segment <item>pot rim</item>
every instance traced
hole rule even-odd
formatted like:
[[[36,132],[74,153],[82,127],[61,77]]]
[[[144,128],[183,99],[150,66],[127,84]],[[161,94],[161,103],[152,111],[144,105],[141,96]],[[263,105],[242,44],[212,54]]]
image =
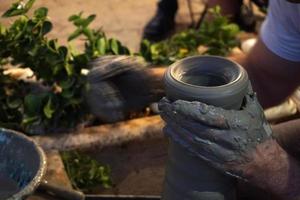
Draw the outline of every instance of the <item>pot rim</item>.
[[[205,55],[198,55],[194,56],[191,56],[180,60],[176,62],[169,66],[170,74],[172,79],[181,84],[191,87],[206,89],[216,89],[231,86],[229,85],[233,85],[241,79],[244,74],[244,69],[241,65],[236,62],[225,58],[221,56]],[[238,71],[238,76],[233,80],[225,84],[217,86],[207,86],[195,85],[188,83],[185,82],[177,78],[175,74],[176,67],[177,67],[187,61],[197,59],[201,59],[203,58],[213,58],[221,60],[225,62],[228,62],[233,64],[233,66],[235,66]]]

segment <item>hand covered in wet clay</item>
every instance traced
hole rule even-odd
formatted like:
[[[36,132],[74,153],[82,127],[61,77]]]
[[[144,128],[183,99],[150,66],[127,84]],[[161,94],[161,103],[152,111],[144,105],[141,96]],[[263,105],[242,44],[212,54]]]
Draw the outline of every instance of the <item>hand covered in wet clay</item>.
[[[144,61],[141,57],[135,56],[122,56],[111,55],[107,56],[102,56],[93,60],[89,64],[91,69],[87,76],[87,79],[89,87],[85,92],[85,98],[91,113],[95,115],[99,120],[106,122],[114,122],[123,120],[132,112],[138,112],[150,104],[150,103],[158,101],[162,96],[163,92],[160,87],[156,87],[156,81],[160,84],[161,80],[156,80],[156,75],[155,77],[150,69],[146,67],[150,64]]]
[[[178,100],[174,102],[170,102],[167,98],[163,98],[159,103],[160,115],[165,120],[166,124],[164,132],[175,141],[187,148],[201,158],[205,160],[215,167],[226,173],[240,178],[247,179],[244,174],[245,166],[253,160],[253,154],[256,150],[257,146],[267,140],[271,137],[271,130],[264,116],[263,111],[257,100],[256,96],[253,92],[249,92],[246,96],[241,110],[227,110],[217,107],[212,106],[199,102],[190,102],[182,100]]]

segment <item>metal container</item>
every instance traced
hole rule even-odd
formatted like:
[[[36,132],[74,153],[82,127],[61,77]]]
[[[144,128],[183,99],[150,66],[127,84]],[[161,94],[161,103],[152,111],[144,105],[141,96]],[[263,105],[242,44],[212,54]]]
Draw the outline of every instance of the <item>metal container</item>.
[[[222,57],[214,56],[194,56],[179,61],[170,66],[166,72],[164,77],[166,94],[169,99],[173,101],[180,99],[192,101],[197,100],[212,105],[222,107],[226,109],[239,109],[241,105],[248,88],[249,84],[248,76],[245,70],[238,64]],[[163,195],[162,200],[235,200],[235,179],[221,173],[193,154],[179,144],[170,139],[169,151]]]
[[[11,130],[0,128],[0,200],[19,200],[24,199],[34,191],[40,183],[45,173],[46,169],[46,158],[41,148],[34,143],[31,139],[20,133]]]

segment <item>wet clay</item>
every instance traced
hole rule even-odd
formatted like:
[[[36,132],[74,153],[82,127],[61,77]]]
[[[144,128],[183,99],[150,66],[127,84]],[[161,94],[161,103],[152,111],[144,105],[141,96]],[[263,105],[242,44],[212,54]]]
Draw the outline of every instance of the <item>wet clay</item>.
[[[209,158],[202,154],[210,155],[214,148],[215,144],[213,140],[209,140],[191,134],[200,130],[200,132],[207,132],[207,128],[203,127],[198,127],[190,132],[185,130],[181,126],[193,128],[195,127],[178,112],[172,108],[169,109],[165,107],[161,116],[167,123],[164,132],[170,137],[169,154],[163,196],[163,200],[235,200],[235,179],[224,174],[214,168],[207,162]],[[237,64],[220,57],[208,56],[196,56],[184,59],[170,66],[165,75],[166,93],[171,105],[176,100],[199,101],[204,102],[211,105],[220,106],[227,109],[239,109],[241,105],[248,86],[248,77],[245,71]],[[186,108],[184,104],[177,105],[183,110],[187,109],[196,116],[199,110],[192,107]],[[205,147],[198,149],[197,143],[203,143]],[[182,120],[178,120],[180,116]],[[198,151],[201,153],[199,157]]]
[[[205,74],[201,73],[203,74],[189,74],[183,75],[182,80],[183,82],[194,85],[209,86],[217,86],[226,84],[227,80],[223,77],[220,77],[213,74],[208,74],[210,73]]]
[[[15,181],[10,178],[5,174],[0,172],[0,200],[2,200],[6,199],[16,193],[20,190],[16,181]]]
[[[263,110],[258,103],[255,94],[247,94],[241,110],[226,110],[218,107],[210,106],[200,102],[191,102],[182,100],[178,100],[172,103],[166,98],[162,99],[159,105],[162,117],[167,123],[164,132],[177,143],[184,147],[213,166],[228,174],[240,178],[244,178],[240,170],[233,172],[234,168],[231,166],[248,163],[251,158],[251,152],[255,151],[256,146],[270,138],[272,132],[263,114]]]

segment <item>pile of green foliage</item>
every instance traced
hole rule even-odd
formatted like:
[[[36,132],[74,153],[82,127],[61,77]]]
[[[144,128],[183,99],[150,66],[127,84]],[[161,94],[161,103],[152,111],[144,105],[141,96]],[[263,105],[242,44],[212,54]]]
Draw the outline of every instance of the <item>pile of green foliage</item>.
[[[95,15],[91,15],[85,18],[81,14],[73,15],[68,19],[75,25],[76,29],[69,37],[69,41],[81,36],[85,38],[85,48],[83,52],[74,51],[72,48],[58,44],[57,39],[50,39],[46,36],[52,29],[52,24],[47,17],[48,9],[44,7],[39,8],[35,10],[32,17],[28,17],[27,13],[32,6],[35,0],[28,0],[27,3],[19,1],[11,6],[1,17],[8,17],[19,16],[8,28],[0,24],[0,92],[0,126],[24,131],[27,133],[33,133],[41,134],[60,127],[67,128],[73,127],[85,118],[87,115],[82,93],[88,87],[85,76],[81,71],[89,66],[86,64],[93,58],[99,56],[109,54],[119,55],[120,54],[130,54],[129,50],[121,44],[118,40],[112,39],[107,39],[104,33],[100,30],[89,29],[90,23],[95,19]],[[23,68],[30,68],[33,72],[38,82],[43,86],[43,90],[36,93],[29,93],[30,84],[23,81],[16,80],[3,73],[8,65]]]
[[[141,47],[141,54],[146,60],[155,64],[159,64],[168,65],[176,61],[185,57],[199,54],[208,55],[213,55],[226,56],[230,52],[231,48],[236,47],[239,43],[236,36],[239,32],[239,28],[236,24],[229,22],[229,19],[225,16],[221,15],[221,9],[218,5],[214,8],[209,9],[209,13],[211,16],[212,20],[206,21],[203,22],[198,30],[193,29],[189,29],[185,31],[180,32],[171,37],[171,38],[164,41],[152,44],[146,40],[142,42]],[[199,47],[203,49],[199,53]]]
[[[81,190],[85,191],[97,185],[101,185],[105,188],[109,188],[113,185],[110,176],[110,168],[101,164],[97,161],[86,155],[75,151],[69,151],[71,152],[66,152],[60,153],[67,173],[71,181],[73,187]]]
[[[89,88],[85,74],[81,72],[88,67],[88,62],[98,56],[110,54],[115,55],[130,54],[129,50],[116,39],[108,39],[101,29],[94,30],[89,27],[95,18],[95,14],[84,18],[82,13],[70,16],[69,20],[77,29],[68,37],[69,41],[84,38],[84,50],[80,51],[59,44],[57,39],[52,39],[47,37],[53,26],[47,15],[49,10],[44,7],[36,9],[31,16],[27,14],[35,0],[27,0],[26,3],[20,0],[14,3],[1,17],[17,17],[8,28],[0,24],[0,109],[0,126],[20,130],[29,134],[41,134],[55,130],[72,128],[89,117],[82,93]],[[147,41],[142,41],[141,51],[135,54],[140,55],[153,64],[170,64],[179,59],[192,55],[199,54],[198,47],[204,47],[202,54],[219,55],[227,55],[231,48],[237,45],[236,35],[239,30],[238,26],[229,22],[227,18],[220,14],[220,6],[210,10],[213,20],[203,23],[198,30],[190,29],[179,33],[167,40],[152,45]],[[33,92],[31,83],[15,79],[3,73],[10,65],[19,68],[31,68],[39,84],[39,92]]]

